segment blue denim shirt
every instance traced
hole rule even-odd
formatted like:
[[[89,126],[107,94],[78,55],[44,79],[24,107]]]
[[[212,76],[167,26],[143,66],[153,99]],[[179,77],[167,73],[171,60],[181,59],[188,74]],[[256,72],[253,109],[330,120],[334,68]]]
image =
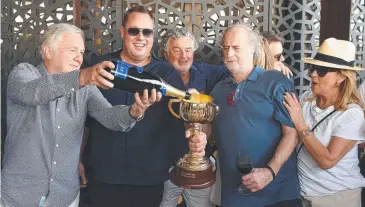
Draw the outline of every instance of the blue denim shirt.
[[[172,116],[167,106],[169,98],[165,96],[161,101],[151,106],[145,113],[145,117],[135,125],[133,129],[128,132],[117,132],[109,130],[93,119],[88,117],[87,124],[90,130],[90,135],[88,140],[89,156],[91,168],[89,172],[96,181],[112,184],[145,185],[155,185],[160,184],[169,179],[169,175],[168,170],[174,160],[188,152],[188,143],[185,137],[184,126],[182,121]],[[152,71],[163,79],[168,83],[180,89],[184,89],[183,81],[179,75],[172,66],[159,59],[153,58],[149,64],[144,67],[145,70]],[[126,105],[132,105],[134,102],[134,95],[117,89],[110,90],[100,90],[105,98],[113,105],[121,104]],[[120,59],[120,50],[106,55],[93,58],[91,65],[105,60]]]
[[[273,70],[267,71],[259,67],[255,67],[253,71],[246,80],[238,84],[233,81],[232,76],[226,79],[216,85],[211,94],[220,108],[220,112],[215,120],[213,129],[217,139],[217,145],[219,153],[222,181],[222,206],[227,207],[262,207],[286,200],[298,199],[300,190],[297,173],[296,158],[295,152],[291,155],[287,161],[282,167],[273,181],[261,191],[245,195],[240,195],[237,190],[240,183],[241,177],[236,168],[236,154],[242,147],[251,151],[254,168],[261,168],[266,166],[273,156],[282,137],[282,124],[293,127],[290,117],[283,104],[283,96],[285,91],[295,91],[292,81],[287,78],[278,71]],[[233,91],[234,93],[234,106],[228,105],[228,94]]]

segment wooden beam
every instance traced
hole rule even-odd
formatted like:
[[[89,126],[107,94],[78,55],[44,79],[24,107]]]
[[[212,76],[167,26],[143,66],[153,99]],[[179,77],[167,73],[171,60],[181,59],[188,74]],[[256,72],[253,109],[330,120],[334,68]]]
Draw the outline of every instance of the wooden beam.
[[[81,25],[81,0],[73,0],[73,14],[74,16],[73,20],[73,24],[79,27],[80,29]]]
[[[321,0],[321,9],[320,32],[320,44],[326,39],[332,37],[339,39],[345,40],[349,40],[350,34],[350,27],[351,5],[351,0]]]

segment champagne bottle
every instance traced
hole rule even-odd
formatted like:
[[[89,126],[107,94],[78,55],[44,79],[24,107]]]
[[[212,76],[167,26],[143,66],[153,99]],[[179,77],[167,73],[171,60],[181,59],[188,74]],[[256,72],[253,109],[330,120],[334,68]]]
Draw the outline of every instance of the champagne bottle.
[[[111,73],[115,77],[113,81],[114,87],[115,88],[132,93],[139,92],[139,94],[142,94],[143,90],[147,88],[149,92],[154,88],[162,93],[163,96],[167,96],[174,97],[181,99],[198,103],[203,102],[212,102],[212,97],[202,94],[193,94],[178,89],[168,84],[161,78],[155,74],[149,71],[145,71],[142,67],[132,65],[123,61],[117,60],[112,60],[113,64],[115,65],[115,69],[107,68],[105,70]]]

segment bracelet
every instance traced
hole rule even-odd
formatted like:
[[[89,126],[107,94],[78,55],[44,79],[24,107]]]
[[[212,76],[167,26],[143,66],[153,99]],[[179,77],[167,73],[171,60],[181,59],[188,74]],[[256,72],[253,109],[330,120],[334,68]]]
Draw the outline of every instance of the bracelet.
[[[274,180],[276,176],[274,170],[268,165],[265,167],[271,172],[273,179]]]
[[[298,133],[300,140],[302,140],[306,137],[312,135],[313,135],[313,131],[309,130],[306,130]]]

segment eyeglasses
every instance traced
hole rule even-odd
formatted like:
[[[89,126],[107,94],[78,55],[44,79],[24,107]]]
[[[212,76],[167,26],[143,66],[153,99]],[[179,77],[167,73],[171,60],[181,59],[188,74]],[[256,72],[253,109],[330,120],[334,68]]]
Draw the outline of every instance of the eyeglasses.
[[[275,60],[280,61],[280,60],[283,55],[283,53],[281,53],[274,56],[274,58]]]
[[[141,31],[143,35],[145,37],[151,37],[153,35],[154,31],[153,29],[143,28],[128,28],[127,31],[129,35],[134,36],[138,36],[140,33]]]
[[[340,69],[336,69],[322,66],[313,65],[309,65],[308,68],[308,74],[310,75],[315,71],[316,71],[319,77],[323,77],[329,72],[336,72],[340,71]]]

